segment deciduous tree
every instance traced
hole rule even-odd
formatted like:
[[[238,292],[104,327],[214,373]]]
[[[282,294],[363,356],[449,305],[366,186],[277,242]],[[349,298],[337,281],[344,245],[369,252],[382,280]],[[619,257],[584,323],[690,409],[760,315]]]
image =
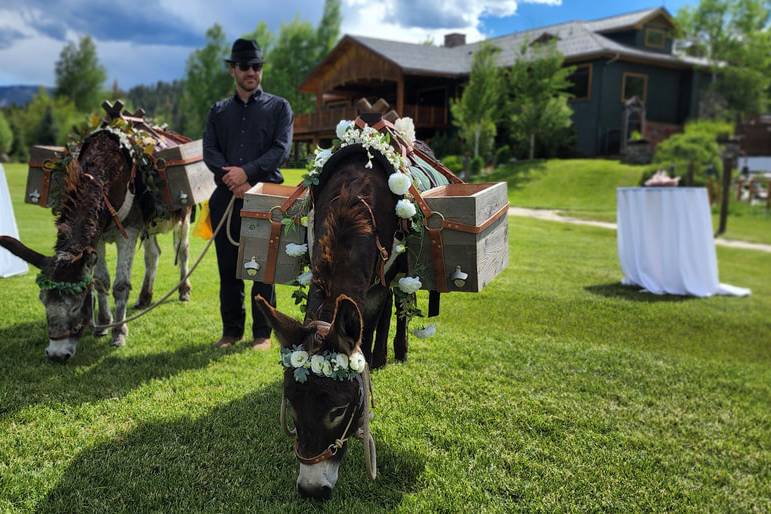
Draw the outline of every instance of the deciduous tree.
[[[105,69],[99,64],[95,44],[89,36],[83,36],[77,45],[73,42],[68,43],[62,50],[55,66],[56,86],[55,94],[72,100],[79,111],[86,112],[100,105],[100,95],[106,76]]]

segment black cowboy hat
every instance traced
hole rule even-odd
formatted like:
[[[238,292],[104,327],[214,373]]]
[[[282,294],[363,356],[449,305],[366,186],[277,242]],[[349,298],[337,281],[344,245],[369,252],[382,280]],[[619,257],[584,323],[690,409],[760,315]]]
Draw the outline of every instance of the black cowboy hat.
[[[225,62],[231,64],[236,64],[240,63],[251,64],[263,63],[263,54],[262,50],[256,41],[252,40],[240,39],[239,37],[233,44],[230,57],[225,59]]]

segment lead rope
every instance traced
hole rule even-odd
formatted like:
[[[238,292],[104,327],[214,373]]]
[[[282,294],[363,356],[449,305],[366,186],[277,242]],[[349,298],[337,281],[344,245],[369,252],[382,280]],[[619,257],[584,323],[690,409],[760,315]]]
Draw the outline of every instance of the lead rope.
[[[211,246],[216,236],[221,229],[225,221],[230,219],[234,204],[235,196],[232,196],[226,210],[227,216],[223,216],[210,239],[186,275],[169,291],[159,300],[144,310],[132,316],[121,321],[105,325],[94,325],[94,330],[104,330],[117,327],[135,320],[145,315],[167,300],[173,293],[179,289],[192,274],[196,269]]]
[[[362,415],[362,420],[361,425],[355,436],[362,441],[363,446],[365,463],[369,478],[373,480],[377,477],[377,456],[375,442],[370,430],[369,421],[373,417],[369,407],[374,408],[374,398],[372,394],[372,388],[370,375],[368,366],[366,366],[363,374],[363,378],[365,382],[364,387],[365,394],[367,395]]]

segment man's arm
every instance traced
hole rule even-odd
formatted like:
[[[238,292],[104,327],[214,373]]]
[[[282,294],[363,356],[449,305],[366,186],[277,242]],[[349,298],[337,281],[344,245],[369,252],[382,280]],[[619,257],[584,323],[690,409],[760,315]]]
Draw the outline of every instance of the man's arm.
[[[266,174],[277,169],[281,163],[285,160],[288,155],[291,146],[292,136],[293,113],[288,102],[284,101],[275,121],[276,125],[273,142],[268,150],[255,160],[243,165],[243,169],[247,176],[248,182],[253,185],[265,178]]]
[[[203,159],[205,163],[214,175],[221,178],[226,171],[222,169],[227,163],[221,151],[217,135],[216,128],[214,121],[215,115],[215,106],[213,106],[209,112],[203,138]]]

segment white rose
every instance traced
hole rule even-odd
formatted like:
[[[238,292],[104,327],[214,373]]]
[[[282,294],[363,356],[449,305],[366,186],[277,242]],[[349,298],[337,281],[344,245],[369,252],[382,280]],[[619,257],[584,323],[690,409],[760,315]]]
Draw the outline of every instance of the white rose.
[[[405,277],[400,279],[399,278],[398,286],[401,291],[405,293],[410,294],[417,292],[421,288],[422,284],[418,277]]]
[[[314,165],[317,168],[322,168],[331,156],[333,151],[330,149],[325,149],[317,148],[315,156]]]
[[[316,375],[322,374],[323,370],[323,364],[326,362],[323,356],[318,354],[311,357],[311,369]]]
[[[341,120],[336,127],[336,134],[339,139],[342,139],[345,134],[348,130],[353,124],[353,122],[349,120]]]
[[[342,353],[338,353],[335,357],[335,361],[338,367],[344,370],[348,369],[348,367],[349,361],[348,356]]]
[[[388,180],[388,184],[391,191],[393,194],[400,196],[404,195],[409,189],[411,185],[411,181],[409,177],[405,174],[400,172],[395,172],[390,175]]]
[[[404,243],[400,243],[396,245],[394,251],[396,252],[394,253],[400,254],[404,253],[406,250],[406,245],[402,244]]]
[[[410,200],[402,199],[397,202],[396,206],[395,211],[398,217],[406,219],[412,218],[416,213],[416,207]]]
[[[285,249],[286,254],[292,257],[298,257],[303,255],[307,253],[308,249],[307,244],[302,244],[288,243]]]
[[[351,369],[356,372],[360,373],[364,371],[366,364],[366,360],[361,352],[356,352],[350,356],[349,363]]]
[[[308,360],[308,354],[306,351],[299,350],[292,352],[291,359],[291,364],[294,368],[298,368],[303,367]]]
[[[311,281],[313,276],[312,272],[308,271],[297,276],[296,279],[299,285],[305,286],[309,284]]]
[[[413,121],[410,117],[401,118],[394,123],[395,128],[407,143],[411,145],[414,144],[415,138],[415,127]]]
[[[323,364],[322,365],[322,373],[327,377],[331,377],[333,373],[332,365],[330,361],[324,360]]]

